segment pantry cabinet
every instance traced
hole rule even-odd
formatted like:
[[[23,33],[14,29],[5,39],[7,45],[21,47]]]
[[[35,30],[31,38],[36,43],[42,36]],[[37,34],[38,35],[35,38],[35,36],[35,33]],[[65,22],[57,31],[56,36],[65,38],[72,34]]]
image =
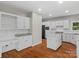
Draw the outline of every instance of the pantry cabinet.
[[[42,43],[42,16],[38,14],[34,13],[32,13],[32,40],[33,38],[32,42],[32,46],[34,46],[38,44]]]

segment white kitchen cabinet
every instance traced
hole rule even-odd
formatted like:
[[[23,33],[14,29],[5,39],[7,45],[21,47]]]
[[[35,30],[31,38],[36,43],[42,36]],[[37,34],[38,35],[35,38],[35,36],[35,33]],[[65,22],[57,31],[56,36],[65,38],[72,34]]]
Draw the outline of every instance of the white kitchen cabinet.
[[[55,50],[60,47],[62,43],[61,38],[61,34],[59,33],[51,33],[49,37],[48,35],[47,42],[47,48],[54,49]]]
[[[34,13],[32,13],[32,46],[34,46],[38,44],[42,43],[42,16],[38,14]]]
[[[23,29],[30,29],[30,18],[28,17],[20,16],[8,13],[2,12],[0,12],[0,30],[10,30]]]
[[[63,20],[59,20],[61,21],[56,21],[56,26],[63,26],[64,23]]]
[[[26,17],[28,18],[25,18],[25,29],[30,29],[30,18]]]
[[[3,42],[4,44],[2,46],[2,52],[5,52],[15,49],[15,44],[11,41],[6,42],[8,41]]]
[[[27,48],[31,46],[32,46],[32,36],[26,35],[28,36],[25,36],[17,37],[18,41],[17,44],[18,42],[17,49],[18,51],[23,50],[21,49]]]
[[[50,21],[49,25],[50,23],[50,26],[49,26],[51,30],[55,30],[56,28],[56,21]]]
[[[17,23],[17,29],[30,29],[30,18],[26,17],[18,16]]]
[[[67,33],[64,33],[63,36],[63,41],[70,42],[71,39],[72,41],[72,37],[71,34]]]
[[[75,34],[76,45],[76,49],[78,49],[76,51],[78,59],[79,57],[79,34]]]
[[[46,22],[41,23],[47,27],[50,26],[50,21],[46,21]]]
[[[69,29],[70,24],[69,26],[69,20],[63,20],[64,22],[64,29]]]
[[[17,29],[24,29],[24,19],[25,21],[24,17],[18,16],[17,23]]]
[[[77,44],[76,42],[77,48],[76,52],[77,54],[78,59],[79,57],[79,40],[77,40]]]
[[[12,15],[2,14],[1,15],[1,29],[4,30],[15,30],[16,28],[16,23],[17,17]]]
[[[76,39],[75,41],[76,38],[74,34],[72,33],[64,33],[63,36],[63,41],[69,42],[73,44],[76,44]]]
[[[0,45],[0,59],[2,56],[2,45]]]

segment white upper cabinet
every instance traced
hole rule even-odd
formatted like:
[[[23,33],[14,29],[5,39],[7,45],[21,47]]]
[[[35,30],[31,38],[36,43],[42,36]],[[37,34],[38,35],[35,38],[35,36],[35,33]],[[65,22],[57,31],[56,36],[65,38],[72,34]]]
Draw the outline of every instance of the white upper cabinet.
[[[1,30],[15,30],[16,28],[16,23],[17,17],[12,15],[5,14],[1,14],[0,24],[1,26],[0,25]]]
[[[18,15],[17,24],[17,29],[24,29],[24,18],[19,16]]]
[[[62,19],[61,21],[56,21],[56,31],[58,31],[62,32],[64,27]]]
[[[58,20],[60,21],[56,21],[56,26],[63,26],[63,20]]]
[[[69,20],[64,20],[64,29],[69,29]]]
[[[55,29],[56,27],[56,21],[52,21],[51,23],[50,21],[50,27],[51,29]]]
[[[24,26],[25,24],[25,29],[30,29],[30,18],[26,17],[28,18],[25,18],[24,23],[25,21]]]
[[[8,13],[2,12],[0,12],[0,30],[14,30],[19,29],[17,30],[22,29],[30,29],[30,18],[28,17],[20,16]]]
[[[27,17],[18,16],[17,23],[17,29],[29,29],[30,27],[30,19]]]

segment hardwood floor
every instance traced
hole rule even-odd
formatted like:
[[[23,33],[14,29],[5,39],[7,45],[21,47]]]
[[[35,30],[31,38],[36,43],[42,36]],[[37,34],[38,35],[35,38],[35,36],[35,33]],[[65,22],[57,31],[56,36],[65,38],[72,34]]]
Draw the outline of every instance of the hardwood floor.
[[[46,40],[43,39],[43,40],[42,44],[40,44],[36,46],[27,48],[20,51],[13,50],[3,53],[3,56],[1,57],[6,58],[76,58],[76,46],[72,44],[64,42],[63,43],[61,47],[55,51],[46,47]]]

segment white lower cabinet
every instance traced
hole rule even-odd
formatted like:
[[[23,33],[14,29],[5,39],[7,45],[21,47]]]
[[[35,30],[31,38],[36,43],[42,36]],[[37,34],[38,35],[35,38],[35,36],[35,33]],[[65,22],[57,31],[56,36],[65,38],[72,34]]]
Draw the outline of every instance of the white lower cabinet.
[[[77,52],[77,56],[79,59],[79,39],[77,42],[77,49],[76,54]]]
[[[2,45],[0,45],[0,59],[2,56]]]
[[[61,34],[59,34],[53,33],[51,37],[50,35],[47,39],[47,48],[50,48],[55,50],[61,46],[61,41],[62,43],[61,38]]]
[[[25,36],[17,37],[16,39],[12,40],[11,40],[0,42],[0,57],[2,57],[2,53],[15,49],[19,51],[25,48],[31,47],[32,45],[32,35],[29,35]]]
[[[11,41],[9,42],[5,42],[3,46],[2,47],[2,51],[3,53],[11,50],[15,49],[15,44]]]
[[[63,41],[73,43],[71,44],[76,44],[76,40],[74,39],[76,39],[74,34],[72,33],[64,33],[63,36]]]
[[[74,35],[76,42],[76,50],[77,56],[79,59],[79,33],[78,35]]]
[[[17,50],[19,51],[25,48],[27,48],[31,46],[32,46],[32,36],[20,36],[22,37],[18,37],[18,44],[17,42],[18,46],[17,44]]]

